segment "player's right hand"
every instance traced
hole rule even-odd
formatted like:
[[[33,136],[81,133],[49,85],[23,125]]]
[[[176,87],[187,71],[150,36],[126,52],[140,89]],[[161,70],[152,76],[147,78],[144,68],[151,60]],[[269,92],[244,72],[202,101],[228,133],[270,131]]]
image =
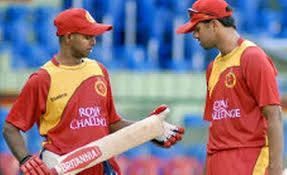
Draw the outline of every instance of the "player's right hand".
[[[182,127],[176,126],[167,122],[163,121],[164,132],[163,135],[159,136],[152,140],[152,142],[159,146],[166,148],[168,148],[175,144],[182,139],[184,132],[184,128]],[[157,115],[157,116],[165,118],[167,114],[169,111],[169,109],[167,105],[161,105],[159,106],[153,110],[153,112],[149,115]]]
[[[34,155],[29,156],[25,157],[20,163],[20,169],[23,173],[23,175],[51,175],[52,173],[51,171],[39,157]]]

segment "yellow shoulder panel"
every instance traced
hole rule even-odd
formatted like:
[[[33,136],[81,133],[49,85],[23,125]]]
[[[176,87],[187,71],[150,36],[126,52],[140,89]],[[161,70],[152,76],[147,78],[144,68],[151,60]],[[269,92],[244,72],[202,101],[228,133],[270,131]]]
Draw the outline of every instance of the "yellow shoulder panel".
[[[246,40],[241,44],[241,45],[228,54],[224,56],[222,56],[219,54],[215,59],[213,63],[212,69],[208,82],[209,97],[212,93],[214,88],[219,80],[220,75],[227,69],[230,67],[239,66],[240,66],[240,60],[241,56],[245,49],[252,46],[256,46],[253,42]]]

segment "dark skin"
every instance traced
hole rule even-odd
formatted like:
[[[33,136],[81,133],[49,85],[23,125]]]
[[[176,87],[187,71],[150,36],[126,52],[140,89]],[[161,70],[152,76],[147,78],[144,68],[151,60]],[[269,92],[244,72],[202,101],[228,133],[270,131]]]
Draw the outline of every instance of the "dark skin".
[[[11,151],[18,161],[21,161],[24,157],[28,155],[28,151],[25,145],[24,139],[20,132],[20,130],[14,126],[9,123],[5,122],[3,128],[3,135]]]
[[[238,46],[237,42],[240,36],[237,32],[233,27],[224,27],[219,21],[215,19],[207,23],[200,22],[196,25],[193,33],[193,37],[198,40],[201,46],[206,49],[216,48],[220,51],[223,56],[229,53]],[[283,168],[283,132],[281,108],[279,105],[267,105],[262,108],[262,112],[263,116],[267,118],[268,127],[267,134],[269,146],[269,164],[268,171],[269,175],[281,175]]]
[[[68,34],[61,37],[60,42],[60,51],[56,57],[57,60],[60,64],[68,66],[72,66],[76,65],[81,64],[82,58],[87,57],[92,49],[96,43],[96,40],[94,36],[86,35],[84,35],[75,33],[73,34]]]
[[[56,59],[60,64],[68,66],[73,66],[78,65],[82,63],[82,58],[87,57],[92,49],[96,43],[95,36],[85,35],[76,33],[72,34],[68,34],[61,36],[60,41],[60,51],[56,57]],[[5,122],[3,128],[3,135],[8,145],[16,159],[20,161],[29,154],[27,147],[26,147],[24,139],[19,129],[13,125],[9,123]],[[133,123],[134,122],[122,119],[117,122],[109,126],[110,131],[111,133],[116,131]]]
[[[267,133],[269,144],[269,168],[268,166],[269,171],[269,175],[279,175],[282,173],[283,167],[283,131],[282,118],[281,107],[277,105],[269,105],[264,107],[263,108],[263,114],[267,119],[268,125],[268,129]]]

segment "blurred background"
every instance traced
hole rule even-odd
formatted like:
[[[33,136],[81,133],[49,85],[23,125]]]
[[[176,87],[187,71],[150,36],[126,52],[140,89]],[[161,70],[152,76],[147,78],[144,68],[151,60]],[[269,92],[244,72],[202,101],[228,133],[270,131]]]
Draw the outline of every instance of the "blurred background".
[[[168,104],[171,108],[171,113],[168,120],[177,124],[185,126],[187,131],[182,142],[173,148],[165,150],[148,143],[126,152],[118,157],[123,173],[129,175],[200,175],[205,157],[205,145],[207,138],[207,128],[208,124],[202,121],[205,93],[205,69],[207,65],[217,54],[216,50],[205,51],[193,40],[191,35],[176,35],[175,30],[178,26],[188,20],[187,10],[195,0],[48,0],[0,0],[0,129],[10,108],[29,75],[58,52],[58,42],[53,24],[53,19],[58,12],[69,7],[85,7],[98,22],[113,24],[113,30],[97,38],[97,43],[89,57],[103,63],[111,72],[112,87],[117,109],[122,116],[128,119],[142,119],[156,106],[160,104]],[[282,98],[285,132],[287,134],[287,57],[287,0],[226,0],[233,6],[238,29],[244,38],[252,40],[265,49],[267,53],[271,55],[279,71],[278,81]],[[0,174],[9,175],[18,174],[18,164],[11,154],[1,134],[0,139]],[[41,139],[38,135],[36,125],[32,130],[24,134],[29,150],[35,154],[39,152]],[[283,148],[285,160],[287,155],[287,148]]]

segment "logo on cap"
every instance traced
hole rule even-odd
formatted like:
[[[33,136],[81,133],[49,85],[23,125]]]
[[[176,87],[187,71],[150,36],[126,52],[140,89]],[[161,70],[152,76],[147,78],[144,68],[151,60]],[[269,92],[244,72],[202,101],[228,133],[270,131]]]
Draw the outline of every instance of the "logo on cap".
[[[95,21],[93,17],[92,17],[88,11],[87,10],[85,16],[87,20],[91,23],[95,23]]]

